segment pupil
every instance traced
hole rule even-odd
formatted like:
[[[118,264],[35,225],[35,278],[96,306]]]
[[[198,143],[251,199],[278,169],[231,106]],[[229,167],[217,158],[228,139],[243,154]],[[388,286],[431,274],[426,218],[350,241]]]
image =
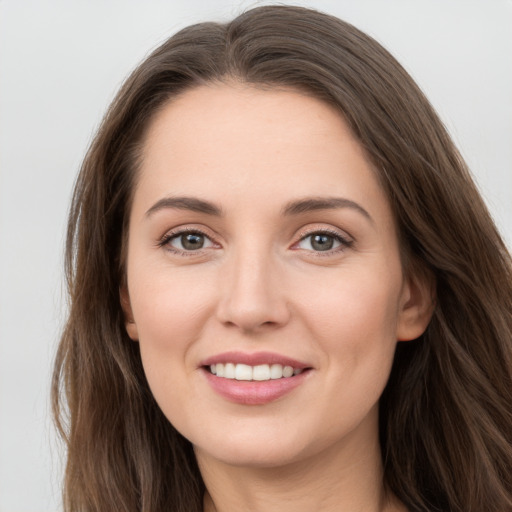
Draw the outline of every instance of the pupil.
[[[312,246],[315,250],[322,251],[330,250],[333,246],[334,242],[333,237],[328,235],[323,234],[313,235]]]
[[[184,249],[191,250],[196,250],[202,248],[204,244],[204,236],[199,234],[194,234],[188,233],[190,234],[182,235],[181,240],[182,245]]]

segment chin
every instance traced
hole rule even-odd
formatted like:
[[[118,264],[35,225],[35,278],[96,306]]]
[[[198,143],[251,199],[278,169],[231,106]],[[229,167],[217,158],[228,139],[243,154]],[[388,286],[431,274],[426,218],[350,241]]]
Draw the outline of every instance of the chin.
[[[228,465],[238,467],[267,468],[275,468],[297,463],[309,458],[322,451],[332,444],[331,440],[325,439],[319,439],[309,435],[303,431],[290,429],[290,425],[284,425],[280,423],[276,428],[264,431],[264,427],[258,428],[248,428],[235,432],[231,429],[227,436],[225,430],[218,436],[210,436],[206,440],[203,436],[199,443],[193,443],[198,458],[213,459]]]
[[[285,466],[301,460],[302,458],[301,453],[297,451],[297,447],[270,446],[263,448],[257,445],[249,446],[234,444],[222,450],[216,449],[194,447],[197,456],[216,460],[226,465],[243,468],[275,468]]]

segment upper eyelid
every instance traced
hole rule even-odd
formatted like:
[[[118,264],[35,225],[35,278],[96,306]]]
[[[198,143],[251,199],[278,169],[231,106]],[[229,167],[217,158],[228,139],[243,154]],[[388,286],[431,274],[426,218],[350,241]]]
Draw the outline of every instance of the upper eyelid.
[[[344,230],[334,227],[321,226],[317,225],[300,229],[296,233],[292,246],[306,238],[315,234],[327,234],[337,238],[344,242],[352,243],[355,241],[354,237]],[[168,241],[185,233],[198,233],[206,237],[216,244],[219,244],[218,237],[211,233],[211,230],[205,227],[196,225],[182,225],[168,230],[159,238],[158,243],[160,245],[167,243]]]
[[[346,248],[353,245],[353,241],[335,233],[323,231],[324,232],[318,231],[314,231],[311,233],[307,234],[292,244],[291,248],[298,246],[302,242],[306,240],[312,236],[317,234],[329,236],[333,238],[339,243],[340,247]],[[325,253],[327,253],[339,250],[339,247],[332,249],[326,250]]]
[[[320,233],[327,234],[337,237],[345,241],[349,241],[351,242],[356,241],[354,237],[344,230],[334,227],[328,227],[314,226],[316,227],[307,228],[299,230],[298,235],[298,241],[303,239],[314,234]]]
[[[215,245],[220,245],[216,238],[210,235],[207,230],[196,227],[186,226],[182,226],[184,227],[179,227],[168,230],[158,239],[156,243],[157,247],[165,248],[171,252],[171,248],[166,246],[170,245],[169,242],[174,239],[184,234],[189,233],[197,233],[207,238]],[[198,249],[194,251],[181,251],[177,248],[173,248],[172,251],[177,252],[181,252],[189,254],[197,254],[201,252],[206,249],[210,249],[209,248],[204,248]]]
[[[348,249],[353,248],[355,240],[355,238],[345,231],[331,225],[327,226],[314,225],[300,230],[295,240],[290,247],[291,250],[296,250],[310,254],[313,257],[328,257],[341,254]],[[309,249],[303,249],[297,246],[303,241],[315,234],[323,234],[334,237],[340,245],[338,247],[322,251],[317,251]]]
[[[177,227],[166,230],[164,234],[162,235],[161,239],[170,238],[186,233],[199,233],[211,239],[215,238],[215,236],[211,234],[211,230],[204,227],[193,225],[182,225]]]

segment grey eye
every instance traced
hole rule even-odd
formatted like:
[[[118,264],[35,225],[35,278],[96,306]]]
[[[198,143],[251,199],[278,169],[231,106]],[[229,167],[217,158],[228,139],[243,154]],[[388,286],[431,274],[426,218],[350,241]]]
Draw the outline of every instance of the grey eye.
[[[199,234],[187,234],[185,235],[181,235],[180,240],[182,245],[184,249],[189,250],[194,250],[201,249],[204,245],[204,236]]]
[[[199,232],[188,232],[176,235],[169,240],[169,245],[179,250],[186,251],[193,251],[202,249],[213,245],[211,240],[205,235]]]
[[[312,248],[318,251],[323,251],[332,249],[335,241],[333,237],[328,235],[322,234],[312,235],[311,244]]]
[[[326,233],[313,233],[303,238],[298,244],[298,248],[308,250],[314,251],[318,252],[327,251],[338,248],[342,245],[342,241],[340,237]]]

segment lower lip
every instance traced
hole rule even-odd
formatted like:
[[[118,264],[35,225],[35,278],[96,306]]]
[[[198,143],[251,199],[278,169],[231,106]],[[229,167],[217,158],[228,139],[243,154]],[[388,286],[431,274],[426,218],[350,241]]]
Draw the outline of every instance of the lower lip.
[[[248,405],[263,405],[274,401],[290,392],[302,384],[310,371],[305,370],[299,374],[292,377],[265,381],[239,381],[235,379],[228,379],[211,374],[207,369],[202,370],[214,391],[229,401],[239,404]]]

